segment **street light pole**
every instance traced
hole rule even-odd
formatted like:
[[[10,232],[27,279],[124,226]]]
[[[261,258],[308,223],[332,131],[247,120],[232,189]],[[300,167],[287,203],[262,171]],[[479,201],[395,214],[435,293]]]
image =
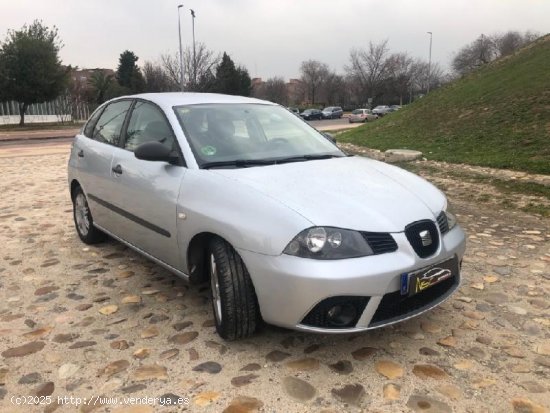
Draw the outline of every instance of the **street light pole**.
[[[183,93],[184,89],[184,72],[183,59],[182,40],[181,36],[180,9],[183,8],[183,4],[179,4],[181,5],[178,5],[178,25],[179,43],[180,65],[180,76],[181,90]]]
[[[431,63],[432,45],[432,32],[427,32],[430,36],[429,56],[428,73],[428,77],[427,94],[428,94],[430,90],[431,76]]]
[[[195,40],[195,28],[194,24],[195,18],[195,14],[194,10],[190,9],[191,14],[192,18],[192,27],[193,47],[193,82],[195,86],[196,84],[196,61]]]

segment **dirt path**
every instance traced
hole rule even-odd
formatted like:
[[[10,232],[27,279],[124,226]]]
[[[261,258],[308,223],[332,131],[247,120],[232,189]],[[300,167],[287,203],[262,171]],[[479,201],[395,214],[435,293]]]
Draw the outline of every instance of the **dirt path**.
[[[355,335],[334,336],[305,334],[268,327],[251,339],[233,343],[222,342],[215,333],[206,287],[190,288],[169,273],[113,241],[90,248],[80,243],[73,228],[66,178],[67,152],[50,154],[46,146],[43,156],[25,156],[17,152],[0,159],[0,337],[0,411],[4,412],[154,412],[190,411],[195,412],[471,412],[547,412],[550,407],[550,220],[492,200],[475,201],[486,193],[499,197],[492,185],[447,176],[435,166],[419,172],[445,188],[468,236],[468,248],[463,267],[463,283],[458,293],[434,311],[395,326]],[[132,404],[122,397],[161,397],[186,406],[168,407]],[[16,406],[14,396],[53,396],[42,405]],[[64,396],[95,401],[95,405],[77,406]],[[118,397],[119,406],[109,405]]]

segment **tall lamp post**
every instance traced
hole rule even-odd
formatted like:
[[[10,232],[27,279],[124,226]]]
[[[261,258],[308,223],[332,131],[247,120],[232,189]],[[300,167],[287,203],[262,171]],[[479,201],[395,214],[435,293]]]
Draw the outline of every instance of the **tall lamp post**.
[[[427,94],[428,94],[430,90],[431,76],[431,63],[432,45],[432,32],[427,32],[430,36],[429,55],[428,73],[428,77]]]
[[[195,86],[196,84],[196,60],[195,39],[195,30],[194,28],[195,14],[194,10],[190,9],[191,14],[192,18],[192,30],[193,50],[193,82]]]
[[[178,25],[179,43],[180,65],[180,76],[181,90],[183,93],[184,89],[184,72],[183,59],[182,40],[181,35],[180,10],[185,5],[181,4],[179,5],[178,6]]]

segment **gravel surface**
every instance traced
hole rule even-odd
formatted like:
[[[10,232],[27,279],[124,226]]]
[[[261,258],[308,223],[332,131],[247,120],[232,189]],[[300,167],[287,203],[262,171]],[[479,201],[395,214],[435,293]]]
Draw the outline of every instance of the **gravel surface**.
[[[0,154],[0,355],[0,411],[5,412],[157,412],[476,412],[548,412],[550,407],[550,220],[493,204],[475,204],[464,195],[488,192],[488,188],[446,178],[444,186],[469,237],[461,288],[450,300],[431,312],[398,325],[361,334],[335,336],[305,334],[267,326],[251,339],[227,343],[216,335],[206,286],[189,287],[177,278],[113,240],[91,248],[81,243],[74,230],[66,176],[67,148],[46,146],[43,153],[20,151]],[[43,404],[15,405],[24,401],[39,401]],[[176,404],[162,407],[159,402]]]

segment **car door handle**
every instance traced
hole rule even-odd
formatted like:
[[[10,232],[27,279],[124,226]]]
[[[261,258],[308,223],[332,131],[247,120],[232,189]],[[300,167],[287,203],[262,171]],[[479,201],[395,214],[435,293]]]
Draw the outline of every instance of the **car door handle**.
[[[80,150],[77,154],[78,157],[83,158],[84,156],[84,151],[82,150]]]
[[[112,168],[112,171],[116,174],[122,174],[123,172],[122,168],[120,164],[116,165],[116,166]]]

